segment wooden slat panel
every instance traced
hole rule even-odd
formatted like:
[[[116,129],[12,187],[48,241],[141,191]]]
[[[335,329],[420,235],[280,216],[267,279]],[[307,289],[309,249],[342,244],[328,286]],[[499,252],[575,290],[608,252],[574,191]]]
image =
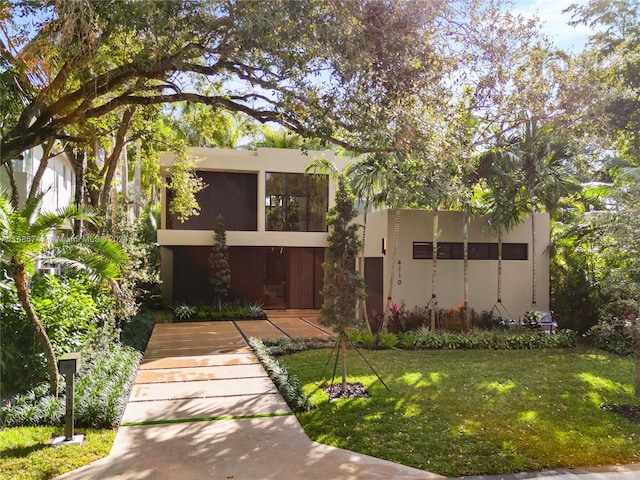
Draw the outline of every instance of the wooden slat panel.
[[[371,257],[369,258],[365,258],[365,276],[367,297],[366,299],[368,314],[371,314],[372,311],[382,312],[384,307],[383,304],[383,258],[379,257]]]
[[[208,257],[211,251],[211,247],[173,247],[173,289],[174,303],[187,303],[191,304],[200,303],[213,303],[213,295],[209,278]]]
[[[206,188],[196,194],[196,198],[201,208],[200,215],[190,217],[186,222],[181,223],[174,217],[166,219],[170,229],[190,230],[213,230],[218,214],[222,214],[227,231],[257,231],[257,174],[250,173],[214,172],[198,171],[197,175],[207,184]],[[171,192],[167,191],[168,197],[167,201],[171,201]]]
[[[261,247],[230,247],[229,254],[231,273],[231,297],[237,299],[245,299],[251,302],[257,302],[262,301],[264,272],[264,249]]]
[[[192,304],[214,302],[212,286],[209,280],[210,273],[208,262],[208,258],[211,252],[211,247],[188,246],[190,247],[173,247],[174,253],[173,283],[174,301]],[[262,298],[262,290],[264,262],[263,248],[259,247],[229,247],[229,258],[231,270],[231,287],[229,299],[245,299],[252,302],[259,302]]]
[[[323,287],[324,281],[324,269],[322,265],[324,261],[324,248],[314,248],[314,291],[313,308],[318,309],[322,307],[323,299],[322,295],[320,293]]]
[[[287,285],[287,308],[313,308],[314,304],[314,258],[313,249],[309,248],[290,248],[288,252]]]

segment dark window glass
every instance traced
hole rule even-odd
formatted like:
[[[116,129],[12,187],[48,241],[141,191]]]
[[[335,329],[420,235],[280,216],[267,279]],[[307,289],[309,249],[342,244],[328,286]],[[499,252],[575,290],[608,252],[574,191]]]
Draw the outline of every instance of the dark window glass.
[[[430,242],[413,242],[413,259],[433,259],[433,244]]]
[[[326,216],[328,209],[328,175],[309,175],[293,173],[281,173],[267,172],[265,186],[266,193],[265,204],[266,230],[273,231],[327,231]]]
[[[524,243],[504,243],[503,248],[502,255],[504,260],[528,260],[528,244]]]
[[[469,242],[468,247],[468,258],[471,260],[498,260],[498,243]],[[451,259],[464,259],[464,242],[438,242],[438,259],[446,260]],[[503,243],[503,260],[528,260],[528,244],[524,243]],[[413,259],[433,259],[433,242],[413,242]]]

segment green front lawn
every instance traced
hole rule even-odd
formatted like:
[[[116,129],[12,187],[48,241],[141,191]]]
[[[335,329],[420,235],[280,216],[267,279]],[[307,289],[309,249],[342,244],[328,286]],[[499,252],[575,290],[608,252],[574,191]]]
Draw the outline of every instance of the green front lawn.
[[[76,434],[86,435],[82,446],[73,445],[56,447],[49,446],[51,439],[64,434],[64,428],[56,427],[16,427],[0,429],[0,479],[23,480],[43,480],[50,479],[90,463],[108,455],[111,449],[116,433],[115,429],[102,430],[88,429],[76,429]]]
[[[412,351],[394,350],[362,351],[392,391],[388,392],[354,351],[349,351],[349,382],[362,382],[373,396],[368,399],[339,400],[329,404],[326,394],[318,390],[318,382],[329,356],[329,350],[311,350],[279,358],[292,375],[296,375],[320,406],[312,411],[297,415],[310,438],[320,442],[364,453],[448,476],[476,475],[539,470],[545,468],[633,463],[640,461],[640,426],[600,408],[601,404],[638,403],[633,396],[633,361],[596,351],[570,349],[565,350],[490,351]],[[333,360],[327,369],[329,376],[333,366]]]

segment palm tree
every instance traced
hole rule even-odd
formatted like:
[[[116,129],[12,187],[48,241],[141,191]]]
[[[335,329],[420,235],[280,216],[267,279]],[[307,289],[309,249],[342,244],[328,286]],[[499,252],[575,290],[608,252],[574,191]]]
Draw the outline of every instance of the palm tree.
[[[498,236],[497,298],[496,305],[502,307],[502,236],[504,231],[510,231],[522,222],[522,213],[514,199],[518,197],[520,185],[518,181],[519,170],[518,158],[511,153],[510,139],[506,139],[480,156],[479,162],[478,173],[482,183],[479,197],[482,213],[487,217],[489,229]]]
[[[54,239],[54,234],[62,229],[68,221],[79,219],[92,224],[99,223],[97,213],[87,208],[72,206],[54,213],[42,213],[38,211],[43,195],[41,194],[29,199],[21,209],[14,209],[6,192],[0,192],[0,256],[7,261],[9,274],[15,285],[17,295],[45,355],[51,394],[58,395],[59,375],[55,353],[45,327],[39,318],[31,303],[28,284],[28,278],[37,261],[45,258],[48,263],[56,262],[74,268],[82,269],[96,278],[115,279],[119,272],[119,266],[126,260],[126,255],[120,246],[110,239],[96,238],[67,241]]]
[[[568,148],[567,144],[555,137],[550,126],[541,126],[533,121],[526,124],[524,134],[518,147],[518,151],[522,164],[524,201],[527,206],[531,217],[532,235],[532,254],[533,258],[532,275],[532,307],[536,307],[537,299],[537,252],[535,216],[540,206],[550,214],[554,213],[561,197],[569,193],[576,184],[569,178],[564,176],[562,168],[565,161],[573,155]]]
[[[517,178],[519,194],[514,197],[514,208],[520,211],[526,211],[531,218],[532,264],[532,308],[536,309],[537,299],[537,271],[536,214],[540,208],[551,214],[556,211],[560,198],[579,187],[571,178],[564,175],[563,167],[565,163],[572,155],[567,143],[555,136],[551,125],[540,125],[535,121],[531,121],[525,124],[523,132],[510,139],[507,143],[506,154],[513,156],[521,173]],[[515,211],[511,215],[517,216]]]
[[[389,277],[389,287],[387,293],[387,302],[385,308],[385,315],[381,328],[382,333],[386,332],[390,316],[386,314],[393,309],[393,287],[395,278],[396,262],[400,231],[400,221],[401,209],[418,205],[421,192],[421,176],[423,169],[423,164],[408,156],[400,153],[395,153],[381,158],[380,167],[383,183],[383,187],[375,200],[390,207],[394,212],[394,232],[392,246],[391,269]]]
[[[368,156],[360,160],[349,164],[346,169],[352,191],[360,201],[364,200],[364,205],[362,235],[362,248],[358,257],[358,268],[366,285],[364,262],[364,251],[366,243],[366,233],[368,216],[368,212],[371,205],[377,206],[381,206],[379,195],[385,184],[385,178],[382,170],[379,165],[379,159],[375,156]],[[358,311],[359,316],[364,322],[369,332],[372,331],[369,320],[366,301],[366,297],[362,297]]]
[[[453,178],[450,171],[441,164],[441,168],[434,169],[425,163],[423,166],[424,170],[424,175],[421,180],[423,197],[420,202],[421,207],[429,209],[433,212],[432,227],[433,232],[432,239],[432,265],[431,298],[428,305],[430,313],[430,329],[435,331],[436,325],[437,301],[438,246],[440,233],[439,228],[439,211],[451,196]]]

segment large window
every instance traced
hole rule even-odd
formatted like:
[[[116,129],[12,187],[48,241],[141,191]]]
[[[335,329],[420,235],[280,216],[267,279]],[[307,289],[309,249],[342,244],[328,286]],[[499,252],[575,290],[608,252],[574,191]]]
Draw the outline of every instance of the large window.
[[[266,230],[271,231],[289,231],[318,232],[327,231],[326,215],[328,210],[328,175],[309,175],[294,173],[282,173],[266,172],[265,202]]]
[[[470,242],[468,245],[468,258],[471,260],[498,260],[498,243],[479,243]],[[438,253],[437,258],[442,260],[451,259],[459,260],[464,258],[464,244],[461,242],[438,242]],[[502,243],[502,256],[503,260],[528,260],[528,244],[524,243]],[[433,242],[413,242],[413,259],[433,259]]]

